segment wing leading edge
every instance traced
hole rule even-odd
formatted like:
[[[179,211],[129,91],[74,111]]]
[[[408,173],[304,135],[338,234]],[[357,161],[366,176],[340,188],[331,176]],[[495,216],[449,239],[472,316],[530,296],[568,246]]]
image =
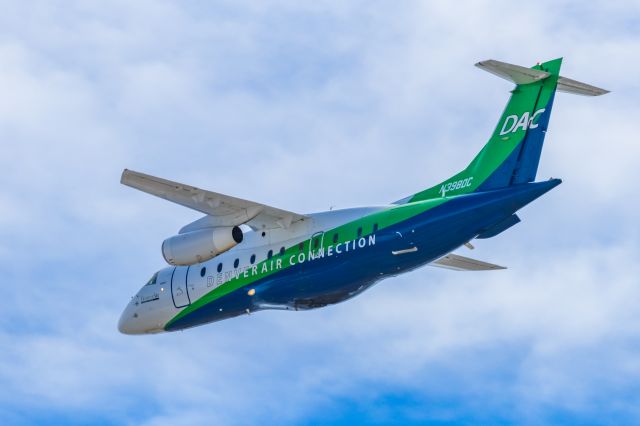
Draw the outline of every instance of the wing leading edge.
[[[292,223],[305,220],[307,216],[280,209],[259,203],[206,190],[180,183],[125,169],[122,174],[121,183],[125,185],[203,213],[208,215],[180,229],[180,233],[187,232],[191,230],[206,227],[231,226],[246,224],[256,230],[261,229],[288,228]]]

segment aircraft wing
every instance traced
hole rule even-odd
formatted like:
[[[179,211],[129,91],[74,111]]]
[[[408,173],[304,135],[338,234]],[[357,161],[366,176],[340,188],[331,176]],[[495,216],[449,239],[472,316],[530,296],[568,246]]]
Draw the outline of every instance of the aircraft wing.
[[[125,169],[122,174],[121,183],[128,186],[206,214],[207,216],[183,228],[180,233],[203,227],[248,225],[255,229],[287,228],[294,222],[305,220],[307,216],[242,199],[206,190],[176,182]]]
[[[465,257],[450,253],[437,260],[430,263],[429,265],[439,267],[461,271],[471,271],[494,270],[506,269],[506,267],[501,266]]]

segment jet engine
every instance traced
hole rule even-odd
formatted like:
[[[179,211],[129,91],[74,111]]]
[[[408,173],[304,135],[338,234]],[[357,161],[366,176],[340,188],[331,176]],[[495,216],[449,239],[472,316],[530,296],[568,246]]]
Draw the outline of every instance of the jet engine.
[[[162,244],[162,253],[164,258],[169,264],[179,266],[193,265],[210,259],[232,248],[243,240],[243,231],[237,226],[232,227],[219,227],[203,229],[179,234],[164,240]]]

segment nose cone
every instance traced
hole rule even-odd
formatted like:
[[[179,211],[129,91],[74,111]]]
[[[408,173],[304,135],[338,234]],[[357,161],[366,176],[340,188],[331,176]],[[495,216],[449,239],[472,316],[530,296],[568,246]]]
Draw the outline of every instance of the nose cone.
[[[125,309],[121,315],[118,324],[118,329],[121,333],[129,335],[141,334],[141,332],[136,325],[138,315],[134,311],[131,302]]]
[[[150,334],[159,333],[164,331],[164,325],[167,321],[162,314],[161,310],[151,310],[146,306],[143,310],[142,305],[139,300],[137,295],[127,306],[121,315],[118,324],[118,329],[121,333],[129,335]]]

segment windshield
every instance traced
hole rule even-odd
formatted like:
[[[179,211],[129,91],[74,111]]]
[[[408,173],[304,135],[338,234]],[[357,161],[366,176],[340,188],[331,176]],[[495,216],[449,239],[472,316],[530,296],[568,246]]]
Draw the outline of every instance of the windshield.
[[[149,280],[145,285],[145,286],[150,285],[156,284],[158,273],[156,272]]]

